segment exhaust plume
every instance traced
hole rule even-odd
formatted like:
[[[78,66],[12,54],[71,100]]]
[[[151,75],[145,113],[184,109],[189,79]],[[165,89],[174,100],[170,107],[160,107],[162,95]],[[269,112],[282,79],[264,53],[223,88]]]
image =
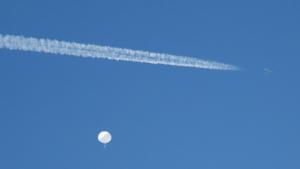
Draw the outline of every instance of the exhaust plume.
[[[111,47],[105,46],[86,44],[54,40],[20,36],[10,35],[0,35],[0,48],[5,48],[5,49],[26,51],[46,53],[75,56],[75,57],[92,58],[107,59],[121,61],[125,61],[155,64],[169,65],[183,67],[189,67],[206,69],[217,70],[238,70],[237,66],[222,63],[195,58],[184,56],[178,56],[169,54],[149,52],[145,51]]]

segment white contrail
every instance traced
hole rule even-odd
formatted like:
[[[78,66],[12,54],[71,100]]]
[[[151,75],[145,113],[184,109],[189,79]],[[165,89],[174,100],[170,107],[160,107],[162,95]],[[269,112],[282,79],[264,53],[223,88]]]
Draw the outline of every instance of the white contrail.
[[[221,63],[183,56],[179,56],[168,54],[160,53],[156,53],[144,51],[127,49],[117,48],[106,46],[93,45],[89,44],[84,44],[54,40],[45,39],[41,39],[29,37],[10,35],[0,35],[0,48],[4,48],[12,50],[17,50],[38,52],[51,53],[53,54],[68,55],[80,57],[99,58],[115,60],[137,62],[153,64],[160,64],[177,66],[219,70],[237,70],[239,69],[235,66],[228,64]]]

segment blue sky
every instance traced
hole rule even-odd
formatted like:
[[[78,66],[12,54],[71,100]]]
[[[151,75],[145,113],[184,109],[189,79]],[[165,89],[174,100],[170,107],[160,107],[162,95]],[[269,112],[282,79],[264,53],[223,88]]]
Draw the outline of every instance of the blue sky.
[[[47,1],[30,0],[26,1],[2,0],[0,6],[0,34],[11,34],[89,43],[196,57],[234,64],[243,69],[239,72],[213,71],[206,70],[103,60],[87,59],[28,52],[0,50],[0,168],[21,169],[58,169],[62,168],[83,169],[117,169],[122,168],[167,169],[199,168],[208,169],[300,169],[299,103],[300,91],[299,68],[300,20],[300,2],[295,0],[269,0],[239,1],[235,0],[191,1],[164,0],[136,1],[57,0]],[[105,148],[96,140],[98,132],[105,129],[111,131],[114,140]],[[263,68],[272,70],[271,74],[265,75]]]

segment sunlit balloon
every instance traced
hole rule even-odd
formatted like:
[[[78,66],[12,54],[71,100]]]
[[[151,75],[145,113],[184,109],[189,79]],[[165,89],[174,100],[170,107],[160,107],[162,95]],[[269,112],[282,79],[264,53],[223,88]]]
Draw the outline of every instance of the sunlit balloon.
[[[98,135],[98,141],[104,144],[106,144],[110,142],[112,138],[111,134],[107,131],[101,131]]]

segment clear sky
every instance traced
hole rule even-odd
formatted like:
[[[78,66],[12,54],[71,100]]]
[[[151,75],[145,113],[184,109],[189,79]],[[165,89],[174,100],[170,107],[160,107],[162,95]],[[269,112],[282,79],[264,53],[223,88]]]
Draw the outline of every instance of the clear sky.
[[[0,50],[0,168],[7,169],[254,169],[300,169],[300,147],[300,105],[299,52],[300,36],[300,0],[253,0],[249,1],[231,0],[194,1],[184,0],[151,0],[147,1],[135,0],[130,1],[118,0],[53,0],[49,1],[33,0],[0,0],[0,34],[11,34],[64,40],[126,48],[191,56],[238,65],[242,70],[238,72],[226,71],[215,71],[167,66],[91,59],[85,59],[47,54],[17,51]],[[109,130],[113,137],[112,141],[105,149],[97,140],[97,133],[102,130]],[[263,73],[266,67],[271,73]]]

